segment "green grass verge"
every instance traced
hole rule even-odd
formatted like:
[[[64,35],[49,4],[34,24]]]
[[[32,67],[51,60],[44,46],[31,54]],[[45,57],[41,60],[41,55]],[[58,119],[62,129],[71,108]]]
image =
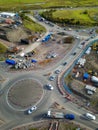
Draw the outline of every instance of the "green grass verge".
[[[44,32],[47,30],[44,28],[44,27],[39,24],[34,22],[32,19],[25,15],[25,13],[20,13],[20,15],[22,19],[24,27],[30,30],[30,31],[37,32],[41,32],[39,33]],[[33,13],[34,12],[30,12],[30,15],[32,13],[33,16]]]
[[[75,7],[88,6],[97,6],[98,5],[98,1],[96,0],[54,0],[50,1],[52,0],[46,0],[48,1],[44,4],[40,6],[45,7]]]
[[[89,9],[81,9],[65,10],[53,10],[47,11],[42,13],[42,16],[51,21],[64,24],[78,25],[89,26],[93,26],[98,25],[98,9],[96,8],[91,8]]]
[[[5,46],[1,43],[0,44],[0,54],[2,54],[6,52],[7,51],[7,47]]]
[[[30,21],[26,19],[23,20],[24,27],[30,30],[31,31],[38,32],[42,33],[40,32],[45,32],[46,31],[45,28],[38,24],[32,21]]]
[[[7,50],[7,47],[5,46],[1,43],[0,44],[0,61],[4,61],[5,60],[5,56],[4,56]]]
[[[78,20],[81,26],[82,25],[93,25],[97,23],[97,19],[94,18],[96,18],[98,14],[98,10],[96,9],[85,10],[81,9],[82,10],[63,10],[59,11],[59,10],[54,12],[53,15],[54,18],[58,18],[59,16],[59,19],[66,19],[71,20],[72,25],[73,24],[77,22]]]

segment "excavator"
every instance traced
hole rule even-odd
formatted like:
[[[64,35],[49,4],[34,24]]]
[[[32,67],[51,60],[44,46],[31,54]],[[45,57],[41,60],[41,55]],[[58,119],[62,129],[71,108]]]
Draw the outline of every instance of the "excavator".
[[[19,53],[17,52],[21,51],[19,47],[13,46],[15,47],[12,47],[8,48],[8,52],[13,53]]]

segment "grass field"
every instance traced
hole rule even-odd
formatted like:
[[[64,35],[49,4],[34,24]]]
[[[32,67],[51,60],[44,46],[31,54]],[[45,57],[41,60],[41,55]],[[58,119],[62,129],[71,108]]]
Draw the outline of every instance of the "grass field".
[[[13,5],[17,4],[15,5],[20,4],[34,4],[44,2],[47,0],[8,0],[10,1],[6,0],[2,0],[4,1],[0,0],[0,5],[5,5],[6,4],[11,5],[9,4]]]
[[[32,21],[30,21],[25,19],[24,18],[23,23],[25,27],[26,28],[32,31],[37,32],[45,32],[45,28],[42,26]]]
[[[8,0],[10,1],[6,0],[2,0],[2,1],[0,0],[0,5],[1,9],[3,8],[5,9],[14,10],[14,7],[16,10],[17,6],[19,9],[20,7],[24,9],[26,8],[27,10],[27,8],[30,9],[31,7],[36,8],[42,8],[57,7],[73,7],[88,6],[86,7],[91,6],[98,6],[98,0],[79,0],[81,1],[77,0],[28,0],[30,1],[26,0]],[[8,6],[5,6],[6,5]],[[10,8],[11,7],[13,8]]]
[[[79,21],[80,25],[95,25],[98,21],[98,10],[96,9],[89,9],[83,10],[85,9],[81,9],[77,10],[58,10],[54,12],[53,11],[53,16],[52,14],[53,18],[57,19],[55,18],[63,19],[67,19],[72,20],[73,25],[75,23],[77,22],[75,21]]]

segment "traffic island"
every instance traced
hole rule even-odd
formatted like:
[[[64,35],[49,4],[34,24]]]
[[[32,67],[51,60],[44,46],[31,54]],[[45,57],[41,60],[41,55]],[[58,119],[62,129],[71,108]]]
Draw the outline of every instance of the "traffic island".
[[[40,82],[34,79],[22,79],[24,80],[20,80],[16,82],[12,85],[8,91],[7,97],[9,106],[15,109],[20,110],[26,109],[36,104],[38,104],[42,98],[43,96],[43,91],[42,86]]]

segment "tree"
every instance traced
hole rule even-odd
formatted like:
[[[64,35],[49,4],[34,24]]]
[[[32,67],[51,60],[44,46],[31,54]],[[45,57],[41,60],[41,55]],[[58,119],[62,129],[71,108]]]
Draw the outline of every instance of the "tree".
[[[88,11],[86,10],[82,12],[84,13],[82,14],[88,14]]]

